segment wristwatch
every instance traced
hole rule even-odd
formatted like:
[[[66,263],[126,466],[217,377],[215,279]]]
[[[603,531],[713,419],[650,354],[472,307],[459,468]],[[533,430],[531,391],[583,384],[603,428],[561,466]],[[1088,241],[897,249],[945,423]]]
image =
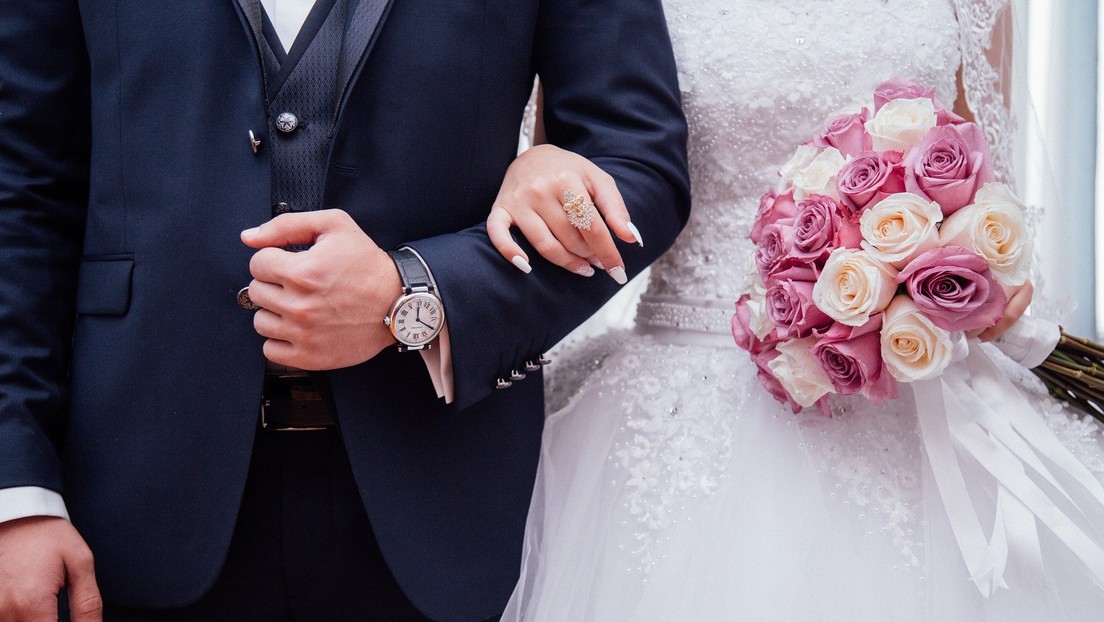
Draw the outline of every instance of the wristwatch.
[[[383,321],[398,342],[400,351],[429,349],[433,340],[438,336],[445,324],[443,303],[436,293],[435,284],[425,265],[417,254],[412,249],[405,248],[388,252],[394,262],[402,283],[402,291],[389,314]]]

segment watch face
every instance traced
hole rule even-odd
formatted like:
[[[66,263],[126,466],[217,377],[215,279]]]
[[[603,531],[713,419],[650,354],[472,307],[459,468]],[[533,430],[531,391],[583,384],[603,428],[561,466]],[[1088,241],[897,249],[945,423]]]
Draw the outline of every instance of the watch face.
[[[444,318],[440,301],[435,296],[425,293],[415,293],[401,298],[398,302],[392,315],[391,330],[397,340],[408,346],[417,346],[425,344],[435,338],[441,330]]]

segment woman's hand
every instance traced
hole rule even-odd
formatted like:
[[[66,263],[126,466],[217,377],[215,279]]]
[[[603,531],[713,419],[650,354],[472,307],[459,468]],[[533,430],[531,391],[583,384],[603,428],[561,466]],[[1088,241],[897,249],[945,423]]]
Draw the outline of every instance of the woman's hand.
[[[627,279],[623,261],[613,241],[613,234],[623,241],[644,245],[639,232],[632,224],[620,193],[613,178],[587,159],[571,152],[547,144],[533,147],[523,153],[511,164],[487,221],[488,233],[497,250],[525,273],[531,270],[528,256],[513,239],[509,230],[514,225],[546,260],[577,274],[592,277],[595,266],[606,271],[617,283],[624,284]],[[590,209],[592,216],[589,229],[573,226],[566,213],[564,195],[567,190],[582,197],[583,209]]]
[[[1033,296],[1033,284],[1027,280],[1023,285],[1012,288],[1005,288],[1008,300],[1003,316],[992,327],[967,333],[968,337],[977,337],[982,341],[991,341],[1003,335],[1024,313],[1030,304]]]

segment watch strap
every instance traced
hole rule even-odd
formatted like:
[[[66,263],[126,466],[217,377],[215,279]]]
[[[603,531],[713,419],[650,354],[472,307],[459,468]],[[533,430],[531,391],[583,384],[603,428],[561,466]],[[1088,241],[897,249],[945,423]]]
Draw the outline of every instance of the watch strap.
[[[433,293],[435,288],[433,281],[425,265],[415,252],[407,248],[387,252],[394,262],[402,283],[404,293],[409,294],[415,291],[426,291]]]

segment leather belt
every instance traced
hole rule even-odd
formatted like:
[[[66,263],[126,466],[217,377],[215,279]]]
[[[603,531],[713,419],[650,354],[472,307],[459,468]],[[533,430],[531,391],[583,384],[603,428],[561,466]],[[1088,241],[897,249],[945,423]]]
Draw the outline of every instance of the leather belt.
[[[265,377],[260,410],[260,424],[262,429],[270,431],[302,431],[321,430],[335,426],[335,420],[326,402],[307,375],[269,375]]]

